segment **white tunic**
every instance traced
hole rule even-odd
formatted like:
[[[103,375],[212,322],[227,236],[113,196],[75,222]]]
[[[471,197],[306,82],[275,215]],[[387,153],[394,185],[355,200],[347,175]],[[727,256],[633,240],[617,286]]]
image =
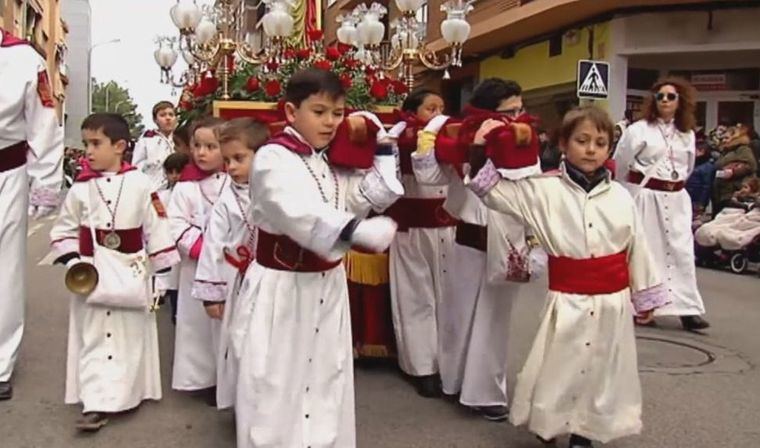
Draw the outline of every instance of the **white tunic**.
[[[163,164],[167,157],[174,152],[174,142],[171,135],[167,136],[156,130],[145,132],[135,145],[132,158],[132,164],[144,173],[150,177],[154,190],[158,191],[166,187],[167,181],[163,167]]]
[[[255,255],[255,228],[251,226],[249,188],[247,184],[237,184],[230,180],[212,210],[204,236],[203,247],[199,261],[192,292],[193,297],[200,300],[226,303],[220,332],[217,359],[217,408],[224,409],[234,405],[239,359],[239,353],[233,349],[242,345],[242,335],[231,331],[242,326],[233,324],[236,320],[248,321],[252,304],[238,299],[238,290],[242,277],[238,269],[225,259],[225,253],[240,261],[242,255],[238,253],[238,248],[245,248],[251,256]]]
[[[443,389],[446,394],[460,394],[460,402],[468,406],[507,405],[507,371],[508,339],[512,304],[519,292],[519,284],[513,283],[490,284],[487,274],[490,270],[489,261],[507,256],[501,249],[489,245],[487,249],[490,253],[454,243],[451,256],[444,263],[445,283],[443,301],[438,313],[440,328],[438,338],[440,354],[440,371]],[[444,205],[447,211],[462,222],[482,226],[493,226],[498,220],[507,229],[511,240],[516,242],[525,240],[524,227],[511,217],[490,211],[466,185],[461,177],[452,166],[438,163],[432,150],[428,154],[413,153],[412,160],[415,174],[420,183],[431,185],[448,185],[448,195]]]
[[[454,224],[447,227],[423,228],[415,227],[397,232],[390,249],[389,266],[392,310],[394,329],[397,343],[399,366],[407,374],[418,376],[436,374],[439,370],[438,347],[439,309],[443,297],[445,260],[447,256],[451,257],[451,248],[454,238]],[[447,185],[421,185],[413,174],[405,174],[401,177],[405,193],[403,198],[420,199],[442,199],[446,197]],[[391,134],[399,134],[404,131],[406,123],[402,121],[391,130]]]
[[[549,291],[542,321],[530,353],[518,378],[510,413],[512,424],[528,424],[530,430],[547,440],[562,434],[572,433],[603,442],[640,432],[641,396],[637,365],[631,290],[635,292],[637,311],[651,309],[653,303],[662,304],[665,297],[656,266],[651,263],[643,227],[638,223],[635,205],[629,193],[619,184],[605,180],[588,193],[564,175],[547,175],[516,181],[502,180],[489,161],[471,184],[487,206],[520,219],[529,226],[549,255],[581,259],[605,256],[627,251],[631,287],[613,294],[585,295]]]
[[[197,261],[189,257],[191,249],[205,231],[213,204],[216,203],[228,179],[225,173],[216,173],[198,181],[189,181],[179,182],[173,190],[168,208],[168,212],[172,235],[182,256],[180,267],[177,317],[172,382],[172,388],[176,390],[199,390],[213,387],[216,383],[216,358],[219,333],[221,326],[220,322],[209,317],[206,313],[202,301],[193,298],[191,294],[197,267]]]
[[[26,292],[26,269],[27,210],[30,199],[32,205],[55,207],[59,202],[59,195],[63,174],[63,129],[59,124],[54,107],[45,107],[38,92],[38,81],[46,72],[46,62],[30,45],[3,46],[3,32],[0,28],[0,159],[9,160],[3,149],[25,140],[30,147],[26,153],[27,165],[0,172],[0,260],[13,260],[0,271],[0,328],[0,382],[9,381],[20,345],[24,327],[24,304]]]
[[[695,161],[695,138],[693,132],[683,133],[677,131],[673,125],[660,122],[650,124],[641,119],[627,128],[618,144],[615,155],[616,169],[616,179],[624,185],[634,197],[643,224],[648,229],[647,236],[654,260],[661,272],[665,273],[663,280],[667,286],[671,303],[657,311],[657,315],[700,315],[706,312],[697,286],[694,256],[694,241],[692,231],[692,211],[691,200],[685,188],[677,192],[658,191],[626,182],[628,173],[633,170],[660,180],[672,181],[672,171],[676,171],[680,181],[686,180],[693,170]],[[670,142],[670,151],[665,139]]]
[[[84,412],[118,412],[137,407],[142,400],[157,400],[161,398],[160,369],[156,317],[147,307],[143,310],[122,309],[88,305],[82,296],[72,295],[70,302],[65,403],[69,404],[82,403]],[[141,173],[133,170],[120,175],[112,175],[75,183],[69,191],[50,235],[54,252],[59,256],[79,251],[79,234],[81,226],[89,227],[90,213],[97,229],[111,229],[111,215],[98,193],[95,185],[99,186],[104,198],[116,207],[115,229],[143,228],[146,251],[150,256],[153,270],[162,270],[180,261],[169,231],[168,220],[159,216],[152,203],[148,179]],[[118,200],[122,179],[124,183],[120,201]]]
[[[342,263],[325,272],[305,273],[270,269],[255,262],[249,269],[240,293],[250,296],[242,299],[254,304],[244,343],[237,388],[236,415],[239,448],[276,447],[349,448],[355,446],[353,363],[346,274]],[[365,173],[334,168],[335,179],[323,153],[302,156],[276,144],[268,144],[259,149],[251,175],[251,188],[255,194],[251,205],[254,223],[259,230],[278,235],[286,235],[301,246],[326,260],[340,261],[350,246],[339,241],[340,232],[355,216],[363,216],[372,208],[381,212],[400,196],[386,186],[384,175],[396,176],[373,168]]]

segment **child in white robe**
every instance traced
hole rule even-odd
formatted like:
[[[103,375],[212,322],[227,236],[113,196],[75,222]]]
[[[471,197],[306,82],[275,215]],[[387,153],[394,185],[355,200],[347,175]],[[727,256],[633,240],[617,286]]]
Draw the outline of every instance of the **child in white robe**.
[[[172,192],[179,179],[184,168],[189,162],[189,157],[186,153],[175,152],[167,157],[163,164],[164,171],[167,182],[166,188],[162,189],[158,191],[158,196],[162,204],[169,204]],[[172,316],[172,321],[175,325],[176,323],[179,271],[179,266],[173,266],[170,271],[155,276],[155,288],[162,296],[169,299]]]
[[[345,114],[345,93],[336,73],[316,69],[307,69],[294,73],[285,90],[285,112],[290,126],[257,151],[251,175],[252,215],[258,233],[256,259],[249,269],[243,287],[249,297],[239,299],[254,302],[243,345],[235,406],[238,448],[276,447],[350,448],[356,446],[355,429],[352,344],[346,273],[341,260],[352,244],[374,252],[381,252],[388,248],[395,233],[395,223],[387,217],[363,218],[371,210],[382,211],[404,193],[397,176],[392,144],[383,144],[366,154],[370,165],[363,170],[337,164],[338,156],[359,157],[371,142],[341,154],[335,143]]]
[[[204,302],[206,312],[211,318],[222,321],[217,358],[217,408],[222,409],[232,407],[234,403],[241,342],[239,332],[233,334],[233,330],[243,325],[232,325],[237,321],[245,321],[250,312],[252,304],[244,300],[238,300],[237,293],[243,277],[254,256],[256,248],[256,231],[250,216],[249,175],[255,152],[269,137],[266,126],[249,118],[235,118],[218,129],[218,138],[230,181],[225,187],[211,213],[204,239],[192,292],[193,297]]]
[[[470,155],[473,178],[469,186],[489,208],[518,217],[530,227],[549,255],[549,292],[543,318],[526,363],[518,378],[510,416],[513,425],[525,424],[542,439],[549,440],[561,434],[571,434],[570,447],[588,447],[595,440],[605,443],[613,439],[637,433],[641,430],[641,397],[633,323],[635,314],[643,322],[651,319],[653,311],[667,302],[667,293],[652,262],[632,197],[622,186],[610,180],[610,174],[603,165],[608,157],[613,134],[612,122],[604,111],[593,107],[574,109],[565,116],[559,134],[565,160],[559,172],[515,181],[503,179],[491,160],[486,161],[485,154],[493,156],[500,148],[483,147],[487,135],[505,124],[496,120],[485,121],[477,134]],[[514,155],[502,154],[502,161]]]
[[[162,204],[153,195],[148,177],[121,160],[129,138],[129,129],[125,120],[117,114],[94,114],[85,119],[82,128],[88,163],[68,193],[63,206],[51,232],[52,248],[58,256],[56,261],[69,267],[83,260],[91,263],[93,251],[105,246],[123,254],[145,254],[154,271],[166,269],[179,261]],[[149,277],[146,272],[145,308],[132,308],[96,305],[87,302],[88,296],[72,295],[70,303],[66,385],[66,404],[82,403],[84,416],[75,423],[78,430],[95,432],[106,425],[111,414],[135,408],[144,400],[160,400],[161,392],[158,340],[155,314],[150,310]],[[94,224],[97,243],[93,244],[89,223]],[[135,269],[125,265],[126,275]]]
[[[203,243],[203,236],[212,209],[228,181],[228,177],[223,171],[224,163],[215,130],[223,124],[223,120],[209,117],[193,124],[193,134],[192,162],[185,167],[178,183],[173,190],[168,208],[169,220],[172,234],[182,257],[180,266],[178,303],[172,383],[172,389],[186,391],[204,391],[210,405],[215,405],[216,367],[216,356],[221,323],[207,315],[202,301],[192,297],[191,292]]]

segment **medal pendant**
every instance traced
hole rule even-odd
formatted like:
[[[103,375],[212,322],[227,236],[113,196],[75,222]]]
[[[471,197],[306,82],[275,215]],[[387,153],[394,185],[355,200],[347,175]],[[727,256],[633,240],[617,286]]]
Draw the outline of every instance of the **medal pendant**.
[[[675,170],[673,170],[671,174],[671,177],[673,181],[675,181],[679,179],[679,175],[677,171]]]
[[[103,240],[103,245],[108,248],[114,250],[118,249],[121,244],[121,239],[117,233],[113,232],[106,234]]]

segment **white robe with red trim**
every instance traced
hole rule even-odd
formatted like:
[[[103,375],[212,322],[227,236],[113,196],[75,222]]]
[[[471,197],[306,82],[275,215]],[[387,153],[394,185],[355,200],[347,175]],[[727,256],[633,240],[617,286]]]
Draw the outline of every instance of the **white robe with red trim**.
[[[0,28],[0,160],[9,161],[6,148],[23,141],[28,142],[29,148],[26,152],[26,165],[0,172],[0,259],[12,261],[5,264],[0,271],[0,365],[0,382],[8,381],[12,374],[24,330],[24,306],[26,293],[27,221],[27,211],[30,200],[32,205],[54,207],[58,205],[63,173],[63,129],[58,120],[54,106],[45,61],[30,44],[21,44],[10,46],[11,40],[4,41],[3,32]]]
[[[167,187],[167,181],[163,167],[163,164],[167,157],[174,152],[174,142],[171,135],[166,136],[157,131],[146,131],[135,145],[131,163],[150,178],[154,190],[158,191]]]
[[[645,229],[639,221],[634,200],[621,185],[606,178],[588,193],[564,174],[544,175],[518,181],[504,180],[489,161],[473,180],[470,186],[489,208],[521,220],[532,230],[549,255],[583,260],[627,252],[630,286],[615,293],[591,295],[549,291],[541,322],[526,362],[518,377],[510,412],[510,421],[516,425],[527,424],[530,430],[547,440],[559,435],[573,433],[604,443],[617,438],[638,433],[641,428],[641,393],[637,367],[636,346],[633,324],[634,311],[648,310],[666,303],[667,295],[658,271],[650,256]]]
[[[82,403],[84,412],[120,412],[136,407],[144,400],[158,400],[162,397],[156,317],[147,307],[143,311],[87,305],[83,296],[72,295],[70,302],[65,403],[69,404]],[[152,271],[161,270],[179,262],[179,257],[169,230],[168,219],[160,216],[152,202],[148,178],[135,170],[120,174],[106,175],[88,181],[75,183],[67,194],[59,216],[50,233],[54,253],[59,256],[79,251],[79,234],[81,226],[89,227],[90,213],[97,229],[110,230],[111,214],[96,188],[96,183],[112,208],[117,204],[115,229],[131,229],[143,227],[145,248],[150,257]],[[124,183],[120,201],[118,197],[122,178]],[[146,303],[153,298],[146,297]]]
[[[390,188],[388,178],[396,179],[395,169],[389,173],[378,167],[365,171],[334,168],[335,180],[324,154],[308,149],[309,155],[300,155],[276,144],[267,144],[258,150],[251,174],[252,215],[259,232],[286,236],[326,260],[339,262],[335,267],[324,272],[307,273],[278,270],[262,266],[258,260],[250,266],[239,294],[253,306],[243,346],[236,400],[237,448],[275,447],[350,448],[356,446],[355,427],[352,343],[346,272],[340,261],[350,246],[339,240],[340,233],[352,218],[366,215],[371,208],[382,212],[403,193]]]
[[[232,257],[237,261],[243,261],[247,254],[238,254],[239,250],[248,252],[251,257],[255,255],[255,227],[252,236],[246,223],[251,226],[249,186],[229,181],[212,210],[204,237],[203,246],[192,291],[193,298],[204,301],[223,302],[225,306],[220,332],[217,359],[217,408],[222,409],[234,406],[240,350],[242,343],[241,324],[235,324],[239,321],[246,321],[250,315],[252,304],[246,300],[247,296],[238,297],[238,291],[242,277],[240,270],[229,262],[225,256]]]
[[[211,319],[206,313],[202,301],[193,298],[191,293],[197,269],[197,261],[189,257],[192,247],[205,231],[213,205],[217,202],[225,184],[230,181],[225,173],[215,173],[199,181],[188,181],[180,182],[174,187],[167,210],[172,234],[182,257],[180,265],[177,319],[175,334],[175,342],[172,383],[172,389],[189,391],[209,388],[216,385],[216,365],[218,341],[221,324],[218,320]]]

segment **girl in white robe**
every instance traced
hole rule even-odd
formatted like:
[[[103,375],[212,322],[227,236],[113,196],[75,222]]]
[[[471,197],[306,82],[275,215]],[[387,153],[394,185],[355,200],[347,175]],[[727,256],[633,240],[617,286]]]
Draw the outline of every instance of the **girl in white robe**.
[[[186,166],[178,183],[172,192],[168,210],[171,231],[182,258],[180,265],[178,303],[172,382],[172,389],[186,391],[198,391],[213,388],[216,384],[217,347],[221,321],[210,318],[205,311],[203,302],[192,297],[191,293],[203,241],[203,235],[212,209],[228,181],[227,175],[222,172],[223,162],[220,148],[214,132],[223,122],[218,119],[205,119],[194,125],[193,138],[192,163]]]
[[[603,167],[613,136],[613,126],[605,111],[591,107],[572,110],[565,116],[560,133],[565,160],[559,172],[516,181],[504,180],[490,160],[486,162],[484,153],[475,149],[471,155],[473,178],[469,186],[489,208],[518,218],[530,227],[549,255],[549,291],[540,326],[524,367],[519,375],[510,415],[513,425],[527,424],[530,430],[545,440],[571,433],[570,447],[589,447],[592,439],[603,442],[640,432],[641,396],[638,374],[633,318],[637,312],[643,320],[651,318],[653,310],[666,302],[667,295],[649,255],[644,229],[638,221],[634,201],[623,187],[611,181],[609,172]],[[491,120],[484,123],[479,132],[483,136],[503,123]]]
[[[70,300],[65,403],[70,404],[82,403],[84,416],[77,422],[77,428],[86,431],[96,431],[106,424],[110,414],[135,408],[144,400],[158,400],[162,397],[156,317],[149,307],[152,297],[145,297],[145,309],[111,307],[87,304],[84,296],[72,295]],[[107,245],[107,237],[115,233],[119,237],[117,251],[124,253],[146,252],[153,272],[163,270],[179,262],[179,256],[173,242],[163,206],[153,193],[148,177],[124,162],[118,171],[101,168],[95,154],[92,169],[87,166],[70,189],[50,234],[54,253],[58,256],[57,262],[69,266],[79,260],[91,261],[93,246],[90,223],[96,226],[97,245]],[[105,138],[115,142],[118,138],[104,135],[101,126],[112,126],[100,113],[87,118],[83,125],[84,141],[101,141],[98,151],[102,154]],[[123,121],[124,140],[128,138],[128,126]]]
[[[222,409],[234,406],[242,335],[239,330],[250,314],[252,304],[244,300],[238,300],[238,290],[243,277],[255,254],[256,242],[256,231],[250,216],[249,174],[255,151],[264,143],[269,134],[265,126],[249,118],[237,118],[226,123],[220,129],[218,135],[227,173],[230,178],[212,211],[206,231],[192,292],[194,298],[203,301],[208,315],[213,319],[222,320],[217,357],[217,408]]]

